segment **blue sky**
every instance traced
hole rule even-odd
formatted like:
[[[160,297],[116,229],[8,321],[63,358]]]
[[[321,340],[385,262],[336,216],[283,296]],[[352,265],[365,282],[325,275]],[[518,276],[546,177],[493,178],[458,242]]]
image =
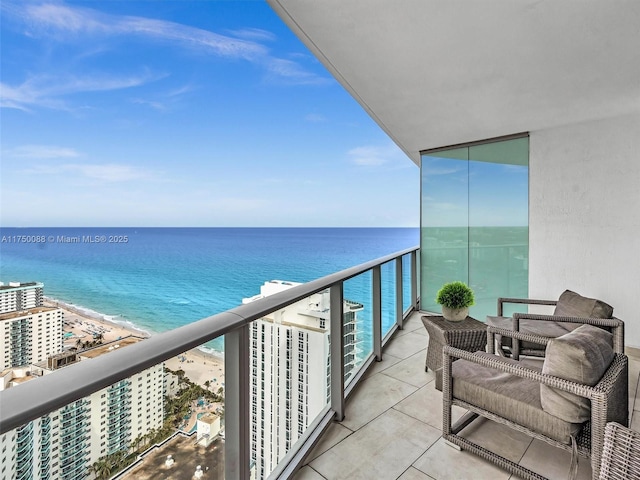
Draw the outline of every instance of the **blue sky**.
[[[263,1],[58,1],[2,0],[0,226],[417,226],[419,222],[419,176],[417,168],[343,89]]]

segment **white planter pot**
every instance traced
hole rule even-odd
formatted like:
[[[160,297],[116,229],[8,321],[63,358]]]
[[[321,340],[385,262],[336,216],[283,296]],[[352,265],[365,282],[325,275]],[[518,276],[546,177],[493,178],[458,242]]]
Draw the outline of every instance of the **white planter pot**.
[[[449,321],[456,322],[464,320],[468,316],[469,308],[467,307],[460,308],[454,309],[447,307],[443,305],[442,308],[443,317]]]

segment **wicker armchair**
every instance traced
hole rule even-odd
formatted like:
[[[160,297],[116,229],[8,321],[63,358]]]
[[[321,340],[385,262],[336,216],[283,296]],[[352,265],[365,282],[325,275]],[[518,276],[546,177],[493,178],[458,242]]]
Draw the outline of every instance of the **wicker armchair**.
[[[631,430],[615,422],[611,422],[606,425],[605,432],[603,453],[599,480],[640,480],[640,433]]]
[[[598,479],[603,448],[606,423],[612,421],[628,425],[628,358],[623,354],[613,352],[611,334],[592,326],[584,326],[560,338],[552,339],[488,326],[488,340],[490,344],[500,335],[547,346],[549,351],[542,369],[523,365],[518,361],[486,352],[472,353],[449,346],[443,348],[443,439],[490,461],[522,478],[540,480],[544,477],[465,438],[458,434],[479,415],[510,427],[555,446],[573,452],[569,478],[575,477],[577,470],[577,455],[590,458],[594,480]],[[568,338],[579,335],[588,330],[588,334],[608,335],[609,362],[602,360],[601,371],[593,372],[598,379],[590,383],[561,379],[562,373],[556,373],[555,366],[572,366],[582,374],[589,369],[574,358],[557,358],[573,348],[562,343]],[[549,396],[550,392],[558,399],[568,395],[584,402],[581,418],[573,418],[573,414],[560,413]],[[470,411],[452,426],[452,408],[454,404]],[[595,342],[589,339],[583,342],[587,349]]]
[[[599,300],[584,297],[567,289],[557,300],[549,300],[510,298],[498,298],[497,311],[497,316],[487,316],[487,324],[494,327],[527,333],[545,337],[557,337],[573,330],[583,324],[589,324],[605,329],[614,334],[614,352],[619,353],[624,353],[624,321],[613,317],[613,307]],[[497,336],[498,353],[505,356],[511,356],[518,361],[520,355],[524,355],[540,357],[544,356],[544,348],[534,343],[506,337]],[[516,304],[556,306],[553,315],[547,315],[524,313],[514,313],[512,317],[503,316],[504,304]]]

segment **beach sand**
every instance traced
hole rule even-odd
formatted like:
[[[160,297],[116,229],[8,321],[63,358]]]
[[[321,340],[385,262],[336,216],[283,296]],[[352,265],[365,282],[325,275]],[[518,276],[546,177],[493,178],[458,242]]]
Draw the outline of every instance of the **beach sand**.
[[[148,333],[100,318],[90,316],[81,310],[77,309],[70,305],[47,298],[44,302],[46,306],[58,307],[62,309],[64,314],[64,347],[75,347],[79,340],[83,342],[92,341],[95,334],[102,334],[104,344],[132,335],[145,338],[149,337]],[[182,369],[187,377],[193,382],[203,386],[209,381],[211,391],[217,392],[220,387],[224,387],[224,363],[222,358],[202,351],[197,348],[165,361],[165,366],[174,371]]]

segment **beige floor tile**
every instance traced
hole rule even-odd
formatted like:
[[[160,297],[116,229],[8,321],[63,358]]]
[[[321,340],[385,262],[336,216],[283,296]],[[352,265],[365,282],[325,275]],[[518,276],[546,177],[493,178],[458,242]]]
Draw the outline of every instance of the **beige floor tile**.
[[[426,329],[424,327],[423,323],[422,323],[420,314],[414,313],[409,318],[405,320],[402,332],[409,332],[418,333],[422,335],[427,335]]]
[[[310,467],[309,466],[305,466],[297,472],[295,476],[294,475],[294,480],[326,480],[324,477]]]
[[[377,362],[374,361],[367,372],[365,373],[364,378],[366,378],[385,370],[403,360],[399,358],[387,353],[383,353],[382,360],[383,361]]]
[[[506,426],[480,417],[462,431],[460,435],[479,445],[508,459],[516,463],[520,462],[528,448],[532,442],[533,438]]]
[[[383,374],[413,385],[417,387],[421,387],[425,385],[429,382],[433,381],[434,377],[429,371],[429,373],[425,372],[425,352],[421,351],[414,355],[405,359],[386,369],[381,373]]]
[[[318,444],[314,448],[309,455],[306,462],[308,463],[320,455],[340,442],[353,433],[353,431],[345,427],[339,423],[333,423],[327,430]]]
[[[311,462],[310,466],[327,479],[336,480],[346,479],[353,480],[397,480],[423,452],[440,437],[440,431],[424,424],[413,418],[391,409],[378,417]]]
[[[441,431],[442,427],[443,412],[442,405],[442,393],[434,388],[434,382],[431,382],[403,400],[393,408],[413,417]],[[455,405],[452,410],[452,416],[454,422],[464,414],[465,410]]]
[[[356,430],[361,427],[392,407],[406,397],[417,390],[418,388],[388,376],[379,373],[361,381],[356,390],[347,403],[345,411],[345,419],[340,423],[351,430]]]
[[[402,359],[407,358],[417,353],[422,350],[424,350],[426,355],[427,339],[424,335],[412,332],[408,332],[401,336],[397,336],[385,349],[382,354],[387,353]]]
[[[469,452],[458,450],[445,444],[441,437],[437,442],[422,455],[413,465],[413,467],[437,480],[485,479],[498,480],[506,480],[510,477],[510,473],[483,459]]]
[[[630,428],[635,431],[640,432],[640,413],[636,412],[633,416],[630,423]]]
[[[524,456],[519,464],[542,475],[552,480],[565,480],[569,471],[571,456],[570,452],[538,440],[534,439]],[[589,459],[579,456],[577,480],[589,480],[593,477]]]
[[[418,470],[413,467],[408,468],[397,480],[433,480],[433,478]]]
[[[640,392],[638,389],[638,384],[640,373],[640,361],[633,359],[629,359],[629,411],[632,412],[636,409],[640,409],[640,402],[636,400],[640,394]]]

